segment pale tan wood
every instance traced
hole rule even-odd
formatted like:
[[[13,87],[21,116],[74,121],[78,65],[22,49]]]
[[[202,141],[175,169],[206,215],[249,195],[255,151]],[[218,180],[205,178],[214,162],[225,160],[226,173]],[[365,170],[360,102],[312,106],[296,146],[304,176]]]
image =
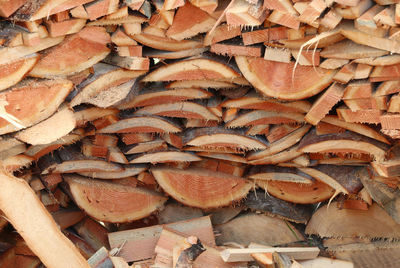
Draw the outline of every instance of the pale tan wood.
[[[258,1],[255,5],[249,3],[244,0],[236,0],[226,11],[226,16],[227,24],[237,26],[245,25],[250,26],[258,26],[263,22],[267,15],[262,5],[262,1]]]
[[[366,211],[361,210],[339,209],[336,202],[331,203],[329,208],[326,206],[321,207],[312,217],[306,228],[306,234],[317,234],[322,237],[351,237],[353,236],[375,238],[373,237],[389,237],[394,238],[400,235],[399,225],[395,223],[393,219],[380,207],[375,203]]]
[[[313,259],[317,257],[320,251],[318,247],[309,247],[289,248],[277,247],[275,248],[258,248],[238,249],[226,249],[221,252],[221,256],[225,262],[249,261],[253,260],[252,259],[251,254],[258,253],[272,253],[276,252],[278,253],[282,253],[296,260]]]
[[[25,142],[33,145],[48,144],[54,142],[59,139],[68,134],[75,128],[76,124],[76,120],[73,113],[70,109],[65,107],[61,109],[53,115],[47,119],[39,123],[34,126],[24,130],[18,133],[15,137]]]
[[[41,260],[47,267],[90,267],[82,256],[71,242],[63,235],[54,221],[28,184],[23,180],[17,178],[2,171],[0,176],[1,190],[0,198],[1,200],[1,210],[14,227],[22,236],[27,244],[31,249]],[[57,245],[54,247],[49,247],[48,244]],[[30,221],[33,217],[36,221]]]
[[[290,63],[291,61],[291,54],[290,50],[283,48],[278,48],[266,46],[265,50],[264,59],[272,61]]]

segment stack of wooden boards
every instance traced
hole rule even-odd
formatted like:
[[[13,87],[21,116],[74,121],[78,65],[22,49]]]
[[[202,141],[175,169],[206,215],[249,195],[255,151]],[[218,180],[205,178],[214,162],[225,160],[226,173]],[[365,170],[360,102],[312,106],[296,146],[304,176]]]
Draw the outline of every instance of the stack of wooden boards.
[[[0,209],[4,215],[0,220],[0,267],[7,267],[193,267],[244,267],[248,264],[269,267],[399,267],[400,237],[400,120],[400,2],[392,0],[135,0],[0,0],[0,161]]]

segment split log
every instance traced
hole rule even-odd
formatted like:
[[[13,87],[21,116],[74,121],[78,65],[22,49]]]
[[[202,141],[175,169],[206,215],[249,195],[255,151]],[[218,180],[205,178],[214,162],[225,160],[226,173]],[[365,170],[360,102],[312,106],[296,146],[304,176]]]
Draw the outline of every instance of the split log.
[[[174,150],[166,150],[168,151],[153,152],[149,152],[142,154],[138,156],[134,155],[133,157],[129,157],[129,163],[135,164],[144,163],[150,163],[154,164],[159,163],[163,163],[176,162],[174,163],[184,162],[201,161],[201,158],[192,153],[188,152],[182,152]]]
[[[304,119],[310,124],[315,125],[323,119],[329,112],[333,107],[335,105],[342,99],[344,92],[344,86],[336,83],[333,83],[314,103],[306,115]]]
[[[69,186],[72,195],[78,206],[91,216],[101,221],[112,222],[123,222],[135,220],[143,218],[149,215],[161,207],[167,199],[158,193],[136,187],[130,187],[106,182],[87,179],[76,175],[69,175],[64,177]]]
[[[209,46],[218,42],[233,38],[242,34],[241,33],[240,27],[235,27],[231,25],[226,24],[222,24],[222,25],[217,26],[213,32],[209,31],[206,35],[204,39],[204,44],[205,46]],[[245,42],[244,40],[244,42],[245,45],[250,45]]]
[[[80,32],[69,37],[63,42],[46,53],[45,57],[42,57],[29,74],[30,76],[39,77],[45,77],[64,76],[79,72],[91,66],[105,58],[110,51],[107,47],[106,44],[110,42],[110,37],[108,33],[106,33],[105,29],[100,27],[86,27],[80,31]]]
[[[310,125],[305,125],[295,130],[289,134],[278,140],[270,144],[268,148],[264,150],[255,152],[251,152],[247,157],[248,161],[258,160],[263,158],[280,152],[294,145],[300,141],[303,137],[310,129]]]
[[[255,94],[250,93],[241,97],[227,100],[221,103],[221,107],[233,108],[257,110],[261,110],[281,112],[294,112],[307,113],[311,106],[307,101],[302,101],[284,102],[278,101],[274,99],[263,98]]]
[[[304,238],[296,228],[289,223],[281,219],[260,214],[248,213],[235,218],[227,223],[215,226],[215,230],[222,234],[216,237],[217,244],[220,245],[230,242],[234,242],[246,246],[252,243],[256,243],[272,245],[271,246],[291,243],[304,240]]]
[[[86,261],[74,246],[61,232],[49,213],[46,210],[33,191],[25,181],[8,174],[3,171],[0,177],[3,191],[0,195],[2,200],[2,205],[1,209],[17,231],[20,233],[30,248],[41,260],[47,267],[69,267],[73,266],[80,267],[89,267]],[[58,245],[52,249],[48,247],[49,244]],[[37,219],[33,223],[28,220],[33,218]],[[9,205],[14,199],[16,204]],[[25,213],[20,213],[20,211],[25,211]]]
[[[318,93],[331,83],[332,79],[335,74],[335,71],[321,69],[317,67],[298,66],[294,69],[295,63],[281,63],[269,61],[263,59],[257,58],[252,59],[241,56],[234,57],[238,65],[245,78],[257,89],[262,93],[268,96],[281,99],[294,100],[303,99],[314,95]],[[311,75],[314,73],[318,73],[318,75]],[[275,83],[274,80],[279,81],[279,83]]]
[[[14,62],[9,63],[0,65],[0,90],[3,90],[12,86],[16,84],[23,79],[26,74],[31,70],[38,61],[39,57],[36,53],[24,57]]]
[[[273,124],[294,123],[300,123],[304,122],[304,115],[300,113],[288,112],[283,114],[279,112],[267,111],[259,110],[255,110],[250,112],[240,114],[234,119],[226,123],[224,127],[231,128],[235,128],[248,126],[252,126],[260,124]]]
[[[398,226],[388,214],[381,208],[377,204],[373,204],[367,211],[359,210],[339,209],[337,203],[333,202],[330,207],[324,206],[314,213],[306,228],[306,234],[317,234],[322,237],[352,237],[352,236],[373,238],[376,237],[389,237],[394,238],[399,236],[399,230]]]
[[[102,128],[98,133],[173,133],[180,132],[181,128],[178,126],[163,118],[155,116],[136,116],[130,118],[121,120],[104,128]]]
[[[198,33],[207,32],[212,28],[216,21],[213,17],[211,17],[208,13],[193,5],[189,2],[186,2],[186,4],[178,9],[175,14],[173,22],[166,32],[166,34],[168,37],[179,41],[185,39],[192,37],[198,34]]]
[[[104,94],[109,95],[117,95],[117,97],[113,97],[115,100],[109,104],[109,106],[125,98],[133,84],[134,80],[132,80],[145,72],[139,71],[134,71],[126,70],[102,63],[98,63],[93,66],[94,75],[79,84],[79,91],[77,95],[71,100],[70,104],[72,107],[78,105],[82,103],[90,103],[95,98],[101,99],[98,95]],[[114,92],[110,89],[125,83],[129,82],[130,80],[133,82],[128,84],[128,92]],[[104,108],[105,105],[98,105]]]
[[[232,79],[238,77],[238,73],[229,67],[219,62],[204,58],[199,58],[197,59],[192,59],[181,61],[164,66],[161,67],[147,75],[141,80],[144,82],[161,81],[184,80],[191,80],[202,79],[211,80]]]
[[[218,121],[221,119],[207,109],[207,108],[200,104],[192,102],[176,102],[174,103],[169,103],[153,105],[144,107],[140,109],[133,114],[138,115],[154,115],[170,117],[174,117],[192,119],[199,119],[207,121],[211,120]]]
[[[385,55],[389,53],[388,51],[367,46],[358,44],[352,41],[347,39],[324,48],[321,52],[321,57],[327,58],[350,59],[366,58],[373,57],[377,57]]]
[[[124,166],[123,170],[117,171],[82,171],[76,172],[80,175],[92,178],[101,179],[120,179],[135,176],[148,169],[146,165],[124,165]]]
[[[266,143],[254,137],[246,136],[242,131],[230,130],[225,129],[218,127],[212,128],[200,128],[186,131],[184,135],[184,144],[187,145],[202,147],[228,147],[239,151],[244,150],[244,151],[251,150],[258,150],[266,148]]]
[[[194,168],[183,170],[171,168],[157,167],[150,170],[159,184],[165,191],[180,202],[186,205],[203,208],[214,208],[228,205],[246,196],[251,187],[250,183],[240,177],[230,175],[219,172],[213,172],[206,169]]]
[[[33,145],[48,144],[54,142],[70,133],[75,127],[76,121],[73,112],[67,108],[62,108],[62,109],[47,119],[27,129],[20,131],[15,137],[22,141]]]
[[[140,143],[138,143],[131,146],[126,147],[124,150],[124,154],[137,154],[141,153],[158,151],[167,149],[168,147],[164,140],[158,139],[154,139],[156,140]]]
[[[203,44],[201,42],[193,40],[183,40],[179,41],[165,37],[162,37],[150,34],[144,33],[136,34],[130,37],[140,43],[144,45],[152,48],[157,49],[168,51],[178,51],[194,49],[203,47]]]
[[[387,145],[367,137],[351,132],[347,132],[336,134],[316,135],[315,130],[313,130],[303,138],[299,145],[299,150],[303,152],[313,153],[317,152],[322,153],[333,153],[356,154],[361,153],[371,155],[378,160],[382,160],[384,158],[385,152],[387,149]]]
[[[0,134],[8,133],[27,127],[31,126],[47,118],[53,114],[66,97],[72,88],[72,83],[67,80],[45,80],[37,82],[31,81],[26,81],[26,83],[20,84],[8,91],[1,93],[0,96],[5,102],[4,108],[7,113],[17,118],[22,126],[18,128],[14,125],[3,119],[1,119],[0,126]],[[23,99],[29,99],[31,103],[21,102]]]
[[[14,13],[16,11],[22,6],[25,4],[26,0],[16,0],[18,1],[11,0],[7,0],[2,2],[0,6],[0,15],[3,17],[8,17]]]
[[[335,190],[325,183],[318,179],[314,179],[311,184],[300,183],[294,182],[287,182],[274,180],[272,181],[257,180],[256,184],[275,197],[286,201],[295,203],[300,204],[311,204],[316,203],[327,200],[333,196]],[[299,173],[307,179],[311,179],[310,175],[303,173]]]

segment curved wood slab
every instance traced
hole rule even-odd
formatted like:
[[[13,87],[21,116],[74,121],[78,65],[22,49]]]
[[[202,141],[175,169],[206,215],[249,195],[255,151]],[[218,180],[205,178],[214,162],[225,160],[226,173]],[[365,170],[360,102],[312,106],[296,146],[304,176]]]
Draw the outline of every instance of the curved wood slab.
[[[177,89],[173,89],[158,91],[148,91],[140,92],[140,94],[135,96],[130,100],[119,105],[118,106],[119,109],[128,109],[138,107],[156,105],[167,103],[179,102],[191,99],[204,99],[212,97],[212,93],[200,88],[179,88]]]
[[[267,191],[272,195],[280,199],[290,202],[301,204],[312,204],[324,201],[330,198],[334,194],[335,190],[328,185],[318,180],[314,180],[312,184],[295,183],[291,182],[271,181],[265,181],[257,180],[256,184],[262,188]],[[305,177],[309,175],[304,174]]]
[[[330,134],[322,135],[317,136],[314,128],[302,139],[299,145],[299,149],[301,152],[314,153],[334,153],[355,154],[359,154],[359,153],[371,155],[377,160],[383,160],[386,152],[390,147],[386,144],[378,141],[358,134],[353,132],[348,131],[341,133]]]
[[[163,167],[158,167],[156,168],[152,168],[151,171],[158,183],[163,189],[166,192],[179,202],[191,206],[205,209],[226,206],[245,197],[253,185],[242,178],[224,173],[211,171],[207,169],[199,168],[190,168],[185,170]]]
[[[234,219],[226,223],[216,226],[215,225],[215,230],[222,234],[216,237],[217,246],[229,242],[235,242],[244,246],[248,246],[251,242],[255,243],[273,246],[285,244],[303,240],[305,239],[296,228],[282,219],[271,217],[266,215],[249,213]]]
[[[167,198],[158,193],[137,187],[132,187],[108,182],[89,179],[75,175],[65,176],[65,180],[68,184],[72,195],[77,205],[92,217],[101,221],[118,223],[131,221],[141,219],[148,216],[162,207]]]
[[[222,63],[212,60],[205,58],[199,58],[193,59],[185,60],[163,66],[158,68],[143,78],[143,82],[163,81],[186,80],[216,80],[231,79],[239,77],[239,74],[228,66]]]
[[[201,161],[201,158],[192,153],[176,151],[164,151],[160,152],[154,152],[150,153],[150,152],[144,154],[131,160],[130,163],[136,164],[141,163],[151,163],[153,164],[158,163],[179,162],[184,162]]]
[[[178,126],[168,121],[163,118],[155,116],[136,116],[128,119],[121,120],[98,131],[98,133],[173,133],[180,132],[182,129]]]
[[[16,61],[9,63],[0,65],[0,90],[3,90],[16,84],[23,79],[26,74],[32,69],[39,59],[39,55],[35,53],[30,55]]]
[[[203,47],[203,43],[199,41],[189,40],[183,40],[179,41],[165,37],[161,37],[159,36],[142,33],[131,36],[134,40],[144,45],[152,48],[157,49],[168,51],[178,51],[189,50]]]
[[[30,76],[39,77],[44,77],[65,76],[82,71],[92,66],[106,57],[110,51],[106,44],[110,42],[110,37],[105,28],[99,27],[86,27],[80,31],[80,32],[69,37],[57,46],[49,50],[44,57],[42,57],[29,74]]]
[[[304,114],[298,113],[288,112],[284,113],[271,111],[255,110],[250,112],[241,114],[232,120],[226,123],[224,127],[230,128],[234,128],[248,126],[252,126],[262,124],[262,125],[269,124],[277,124],[292,123],[296,123],[296,122],[300,123],[304,122]]]
[[[43,80],[38,82],[34,81],[29,81],[18,87],[16,87],[9,91],[0,94],[0,99],[4,99],[7,103],[5,107],[6,112],[19,119],[21,124],[25,127],[31,126],[47,118],[53,114],[69,93],[73,86],[71,82],[67,80]],[[0,119],[0,135],[12,132],[18,130],[18,128],[7,121],[3,119]]]
[[[16,138],[25,142],[33,145],[48,144],[54,142],[70,133],[74,129],[76,124],[76,120],[73,112],[69,108],[65,107],[47,119],[27,129],[23,130],[16,134]]]
[[[396,239],[400,238],[400,225],[395,223],[394,221],[378,204],[374,203],[367,211],[363,210],[339,209],[337,202],[331,202],[329,209],[326,205],[317,210],[313,215],[305,230],[306,234],[316,234],[322,237],[351,237],[386,238]]]
[[[186,145],[201,147],[228,147],[233,149],[242,150],[259,150],[267,148],[266,142],[263,142],[255,137],[249,136],[244,134],[244,131],[234,130],[225,129],[221,127],[212,127],[208,128],[203,128],[191,129],[185,132],[184,139],[185,146]]]
[[[296,66],[293,79],[292,81],[292,75],[295,63],[284,63],[265,60],[262,58],[249,58],[242,56],[236,56],[235,58],[238,66],[245,78],[257,89],[266,96],[274,97],[279,99],[296,100],[307,98],[319,93],[331,83],[336,71],[334,70],[328,70],[316,67],[304,66]]]

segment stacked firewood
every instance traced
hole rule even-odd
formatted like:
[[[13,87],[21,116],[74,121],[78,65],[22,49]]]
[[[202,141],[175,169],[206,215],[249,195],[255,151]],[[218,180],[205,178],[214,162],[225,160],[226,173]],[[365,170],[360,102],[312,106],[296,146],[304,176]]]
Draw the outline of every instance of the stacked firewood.
[[[400,231],[400,125],[400,2],[393,0],[86,0],[0,0],[0,194],[0,267],[245,267],[249,265],[270,267],[399,267]]]

